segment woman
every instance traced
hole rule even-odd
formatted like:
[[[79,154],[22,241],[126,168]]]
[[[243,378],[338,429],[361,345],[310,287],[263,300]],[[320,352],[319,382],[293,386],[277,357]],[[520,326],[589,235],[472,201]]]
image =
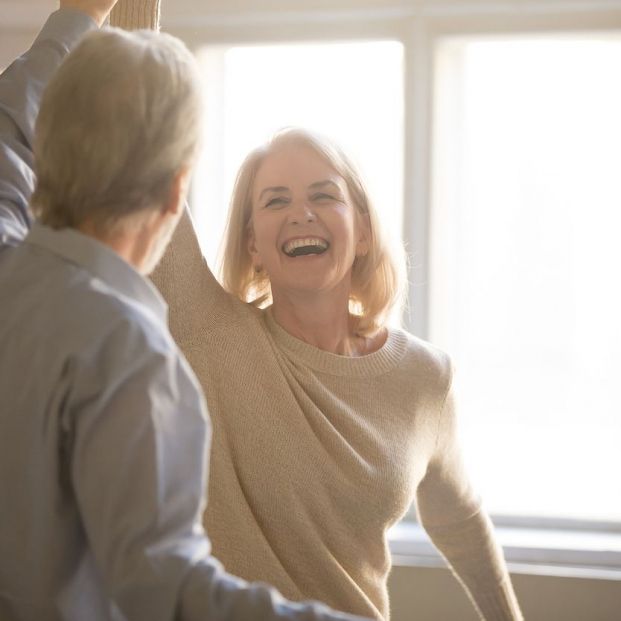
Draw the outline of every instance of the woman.
[[[332,144],[307,132],[293,129],[278,133],[268,144],[252,152],[241,167],[233,196],[224,252],[222,289],[204,263],[188,218],[183,222],[155,279],[170,304],[171,329],[205,389],[214,429],[206,526],[213,544],[213,552],[230,571],[248,579],[273,583],[290,599],[318,598],[338,609],[388,620],[387,576],[391,565],[386,533],[416,499],[421,521],[466,587],[485,619],[521,619],[502,555],[494,541],[489,522],[465,477],[456,441],[450,363],[446,355],[404,331],[384,326],[385,316],[400,294],[398,272],[380,235],[378,221],[360,179],[350,161]]]

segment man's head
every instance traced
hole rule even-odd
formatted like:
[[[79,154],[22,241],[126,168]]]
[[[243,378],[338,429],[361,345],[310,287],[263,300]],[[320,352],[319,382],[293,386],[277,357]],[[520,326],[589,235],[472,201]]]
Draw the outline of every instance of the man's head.
[[[192,55],[180,41],[168,35],[147,31],[127,32],[111,29],[97,32],[85,38],[66,59],[46,88],[36,126],[34,147],[37,184],[32,201],[33,211],[42,223],[54,228],[88,228],[105,237],[138,223],[167,207],[184,192],[188,173],[195,158],[201,135],[202,106],[197,66]]]

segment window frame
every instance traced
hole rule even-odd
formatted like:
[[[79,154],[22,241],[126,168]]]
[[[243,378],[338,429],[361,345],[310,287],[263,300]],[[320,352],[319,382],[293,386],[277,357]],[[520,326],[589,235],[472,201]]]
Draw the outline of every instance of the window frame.
[[[587,2],[560,0],[528,0],[518,3],[461,0],[423,0],[411,5],[398,3],[388,6],[381,0],[368,0],[364,8],[341,7],[310,9],[296,8],[241,11],[209,10],[203,15],[184,15],[180,12],[166,20],[166,30],[182,38],[194,50],[206,45],[223,46],[304,42],[312,43],[375,40],[396,40],[404,45],[404,131],[403,234],[411,259],[409,278],[409,305],[403,322],[410,331],[426,339],[429,333],[430,213],[432,203],[433,121],[434,71],[438,44],[447,38],[478,36],[596,33],[603,34],[621,32],[621,0],[595,0]],[[621,523],[511,516],[492,516],[510,568],[518,572],[621,580]],[[441,557],[430,545],[411,510],[404,522],[396,527],[389,540],[395,563],[403,565],[438,566],[443,564]],[[566,546],[546,545],[545,540],[559,534],[565,536]],[[594,534],[602,536],[602,546],[592,544]]]

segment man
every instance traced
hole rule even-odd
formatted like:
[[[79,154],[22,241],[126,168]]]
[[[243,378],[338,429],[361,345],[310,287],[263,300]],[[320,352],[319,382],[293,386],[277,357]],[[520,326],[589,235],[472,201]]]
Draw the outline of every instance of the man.
[[[290,604],[268,587],[247,584],[227,574],[209,554],[209,543],[200,527],[209,431],[203,399],[193,375],[167,332],[165,303],[144,277],[156,265],[180,217],[197,145],[202,104],[194,60],[181,43],[171,37],[144,32],[101,31],[80,39],[103,23],[116,0],[61,0],[61,10],[51,15],[31,48],[0,77],[0,620],[114,620],[231,619],[354,620],[316,604]]]

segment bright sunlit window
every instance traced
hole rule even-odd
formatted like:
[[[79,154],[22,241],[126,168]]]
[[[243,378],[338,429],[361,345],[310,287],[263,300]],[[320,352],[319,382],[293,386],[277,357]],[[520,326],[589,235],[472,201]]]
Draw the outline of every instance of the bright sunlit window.
[[[621,191],[620,174],[621,152],[621,37],[568,36],[562,37],[445,40],[437,49],[436,65],[430,317],[430,339],[452,353],[458,370],[462,428],[470,470],[492,513],[573,518],[581,520],[621,520],[621,395],[619,379],[621,372]]]
[[[215,263],[235,175],[245,155],[284,126],[300,126],[319,132],[337,141],[360,167],[382,219],[391,234],[398,237],[401,233],[403,166],[403,49],[400,43],[392,41],[316,44],[290,44],[203,48],[198,55],[204,74],[206,89],[207,123],[204,150],[195,177],[192,203],[203,249],[211,265]]]

